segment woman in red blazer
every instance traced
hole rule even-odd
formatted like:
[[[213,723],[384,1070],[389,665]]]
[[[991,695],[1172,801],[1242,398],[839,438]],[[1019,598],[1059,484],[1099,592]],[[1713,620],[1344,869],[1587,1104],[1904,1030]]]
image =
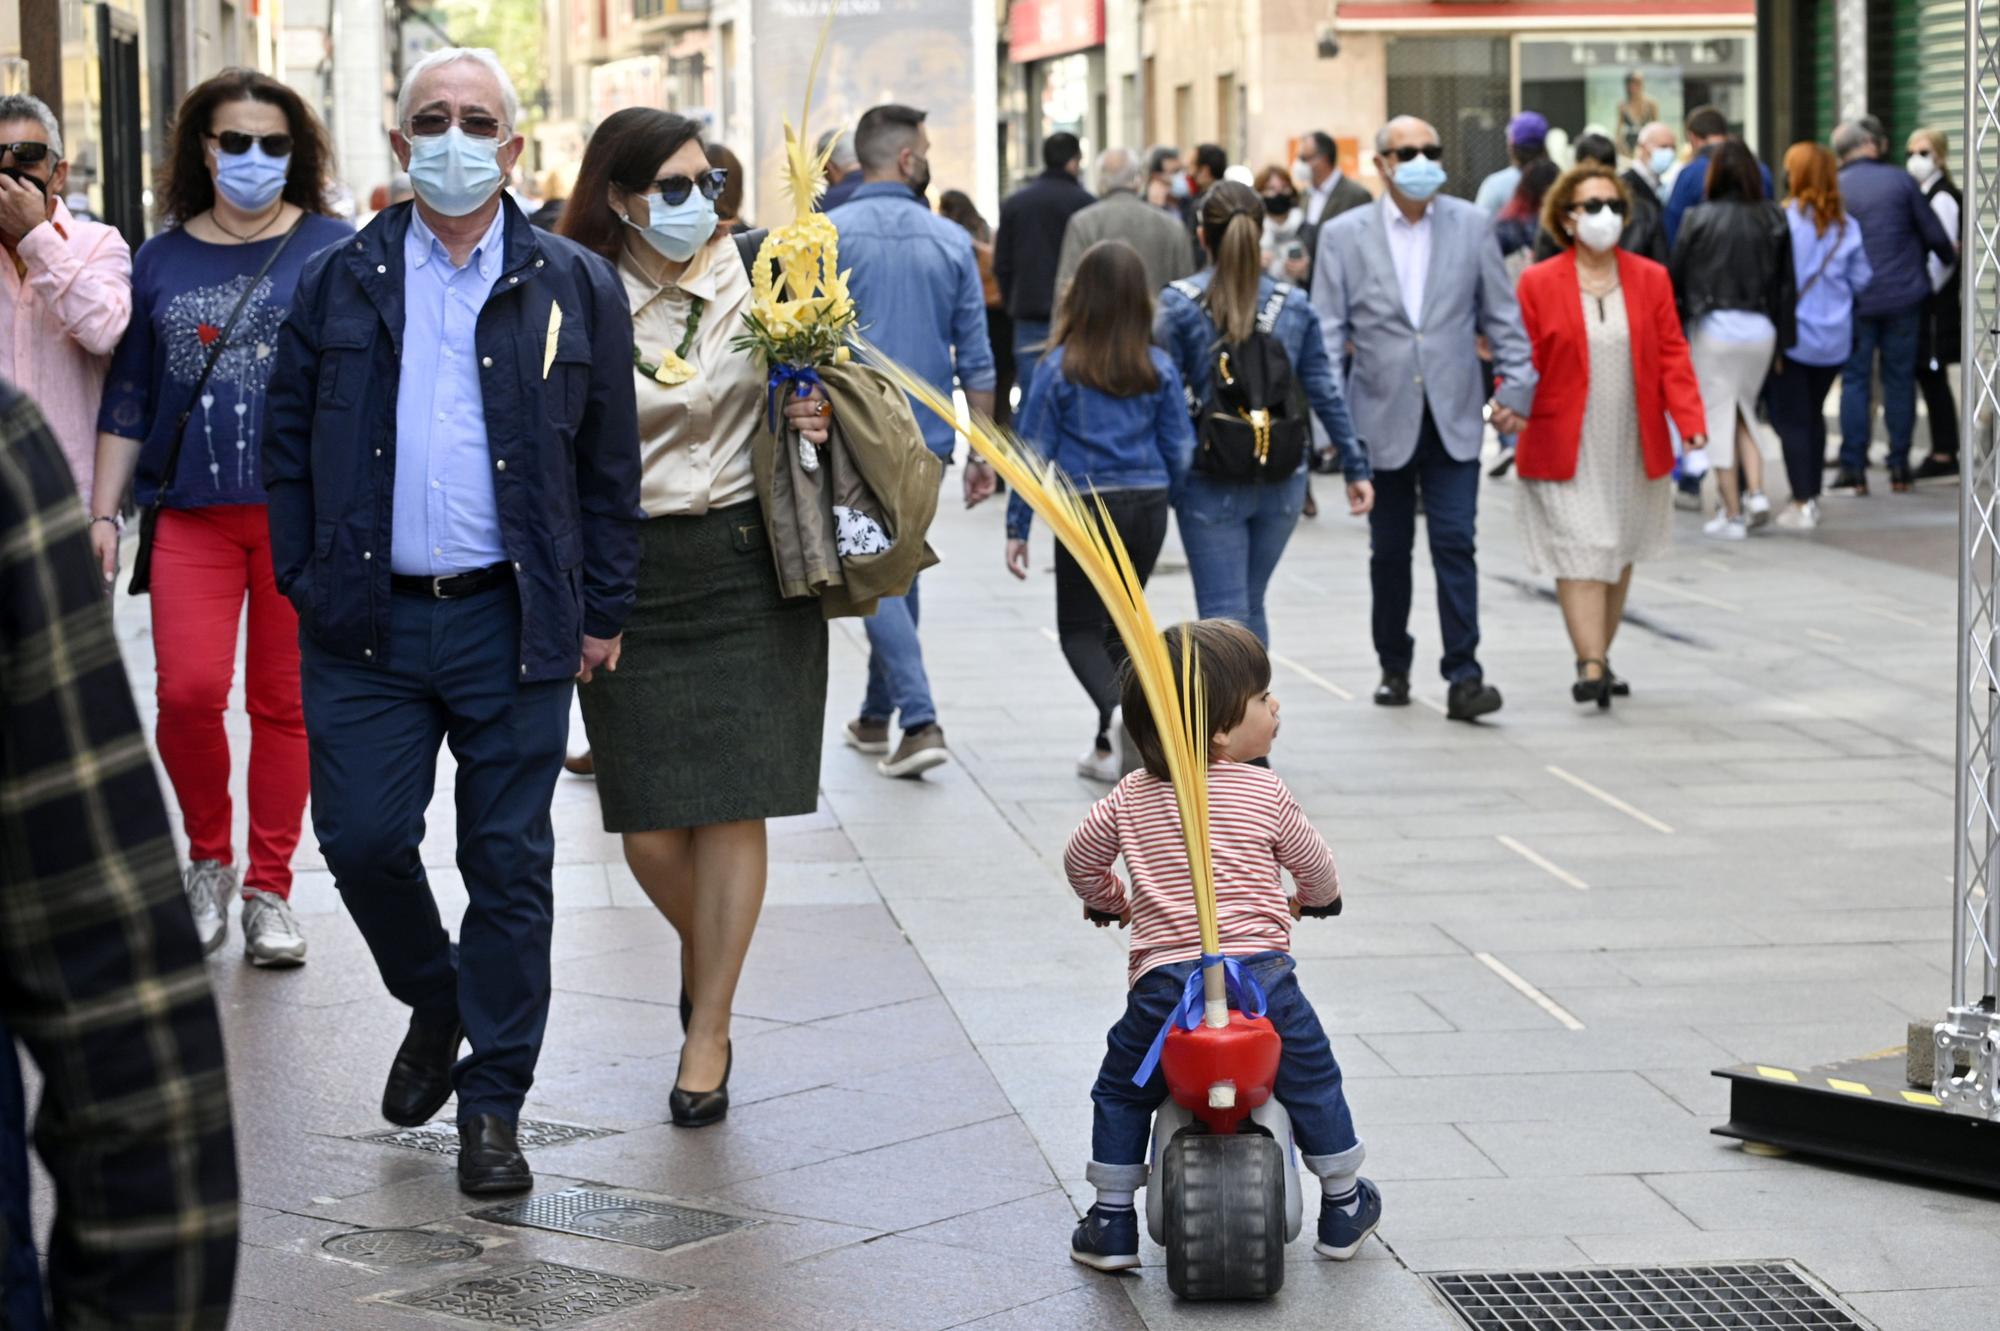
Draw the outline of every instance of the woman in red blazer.
[[[1542,223],[1566,251],[1523,272],[1517,292],[1539,379],[1531,416],[1517,443],[1515,466],[1524,488],[1518,510],[1531,569],[1553,577],[1578,664],[1572,698],[1604,708],[1628,689],[1611,671],[1607,653],[1621,618],[1635,560],[1662,555],[1671,543],[1673,449],[1667,426],[1670,416],[1691,449],[1705,446],[1703,408],[1667,271],[1659,263],[1616,249],[1630,203],[1624,185],[1610,168],[1591,162],[1567,171],[1548,192]]]

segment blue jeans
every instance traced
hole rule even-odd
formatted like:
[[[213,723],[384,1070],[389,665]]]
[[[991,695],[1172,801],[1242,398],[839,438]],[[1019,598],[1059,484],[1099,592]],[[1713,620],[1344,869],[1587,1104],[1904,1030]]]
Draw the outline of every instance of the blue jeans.
[[[459,600],[394,593],[380,667],[337,658],[302,639],[302,691],[309,738],[313,826],[343,899],[393,996],[428,1017],[460,1016],[472,1051],[454,1070],[460,1123],[486,1112],[514,1122],[533,1079],[551,998],[553,832],[550,805],[566,749],[572,681],[519,682],[520,609],[512,584]],[[442,921],[419,854],[440,744],[449,743],[456,761],[457,860],[470,899],[454,946]]]
[[[1268,997],[1267,1015],[1283,1042],[1273,1093],[1290,1115],[1297,1145],[1308,1169],[1318,1175],[1354,1173],[1364,1156],[1342,1088],[1342,1073],[1318,1017],[1296,982],[1292,957],[1269,950],[1236,958],[1253,975]],[[1200,964],[1190,960],[1159,967],[1143,975],[1129,993],[1126,1012],[1108,1034],[1106,1055],[1092,1093],[1094,1108],[1092,1158],[1085,1175],[1097,1187],[1130,1189],[1144,1184],[1152,1115],[1169,1096],[1163,1072],[1158,1067],[1143,1088],[1132,1080],[1156,1036],[1181,997],[1188,977]]]
[[[13,1038],[4,1022],[0,1022],[0,1326],[12,1331],[43,1331],[47,1326],[42,1277],[30,1222],[26,1110],[23,1084]]]
[[[913,580],[909,592],[904,597],[884,597],[874,615],[863,621],[871,646],[866,690],[860,713],[863,719],[888,722],[899,717],[904,731],[918,730],[935,723],[936,715],[918,636],[920,608],[918,580]]]
[[[1187,477],[1176,510],[1201,618],[1233,619],[1247,627],[1267,646],[1270,638],[1264,603],[1269,582],[1298,521],[1306,493],[1307,477],[1304,469],[1281,483],[1228,481],[1192,471]]]
[[[1879,351],[1883,398],[1883,414],[1890,442],[1889,465],[1906,466],[1914,433],[1916,390],[1916,359],[1921,307],[1885,316],[1855,316],[1852,350],[1842,374],[1840,417],[1842,434],[1841,469],[1860,473],[1866,469],[1872,414],[1870,400],[1872,371]]]
[[[1444,650],[1440,671],[1450,683],[1480,679],[1475,530],[1480,467],[1477,459],[1460,461],[1448,455],[1427,406],[1413,460],[1403,467],[1374,472],[1375,506],[1370,515],[1373,640],[1383,672],[1408,673],[1416,644],[1408,629],[1413,583],[1412,567],[1418,499],[1421,492],[1434,571]]]
[[[1016,381],[1025,395],[1032,386],[1035,373],[1043,354],[1043,344],[1047,341],[1052,325],[1047,321],[1035,322],[1016,319],[1013,325],[1013,342]]]

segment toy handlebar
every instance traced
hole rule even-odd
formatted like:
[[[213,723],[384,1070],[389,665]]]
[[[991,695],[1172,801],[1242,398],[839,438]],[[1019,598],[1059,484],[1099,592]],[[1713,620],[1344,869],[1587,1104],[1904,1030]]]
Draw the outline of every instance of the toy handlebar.
[[[1337,897],[1333,902],[1325,906],[1302,906],[1300,912],[1301,918],[1327,918],[1341,915],[1344,899]]]

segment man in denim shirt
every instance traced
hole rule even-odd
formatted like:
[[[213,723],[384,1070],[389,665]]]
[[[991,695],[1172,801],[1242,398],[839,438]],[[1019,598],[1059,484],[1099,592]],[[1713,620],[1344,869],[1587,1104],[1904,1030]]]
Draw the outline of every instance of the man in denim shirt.
[[[974,412],[990,415],[994,406],[995,367],[986,330],[986,305],[969,233],[930,212],[921,197],[930,182],[925,112],[890,103],[864,114],[854,136],[864,180],[844,204],[828,213],[840,232],[841,259],[852,268],[850,287],[866,337],[948,396],[956,378]],[[862,752],[888,754],[890,721],[899,714],[904,733],[901,745],[877,766],[888,777],[915,777],[950,760],[925,670],[918,635],[919,593],[914,581],[906,597],[885,598],[866,626],[871,645],[867,689],[859,716],[846,725],[847,743]],[[920,406],[916,413],[927,444],[948,462],[955,448],[955,428]],[[968,508],[994,493],[996,479],[989,465],[974,457],[967,462],[964,491]]]

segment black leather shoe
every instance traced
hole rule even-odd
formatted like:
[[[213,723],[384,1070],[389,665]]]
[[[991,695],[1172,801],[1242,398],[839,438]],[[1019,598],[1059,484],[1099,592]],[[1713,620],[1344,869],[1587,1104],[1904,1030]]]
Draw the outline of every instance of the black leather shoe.
[[[1868,484],[1864,473],[1842,468],[1831,483],[1825,487],[1829,492],[1848,493],[1858,497],[1865,497],[1868,493]]]
[[[390,1069],[382,1100],[382,1116],[393,1124],[409,1127],[420,1126],[432,1120],[452,1093],[452,1071],[465,1033],[455,1014],[445,1022],[413,1012],[408,1031]]]
[[[729,1106],[728,1081],[733,1068],[733,1041],[729,1046],[723,1081],[713,1090],[697,1092],[686,1091],[676,1084],[670,1094],[669,1103],[671,1122],[678,1127],[696,1128],[710,1125],[725,1119]]]
[[[1377,706],[1408,706],[1410,699],[1408,672],[1384,671],[1372,699]]]
[[[1448,693],[1447,717],[1452,720],[1469,721],[1500,710],[1503,701],[1499,690],[1479,678],[1452,683]]]
[[[1906,464],[1892,464],[1888,468],[1892,493],[1909,493],[1913,486],[1913,481],[1910,469]]]
[[[1914,479],[1918,481],[1958,476],[1960,472],[1959,462],[1955,454],[1942,455],[1934,451],[1915,469]]]
[[[462,1192],[471,1195],[493,1195],[529,1191],[533,1185],[532,1171],[518,1145],[515,1124],[492,1114],[481,1114],[459,1125],[460,1150],[458,1160],[459,1187]]]

